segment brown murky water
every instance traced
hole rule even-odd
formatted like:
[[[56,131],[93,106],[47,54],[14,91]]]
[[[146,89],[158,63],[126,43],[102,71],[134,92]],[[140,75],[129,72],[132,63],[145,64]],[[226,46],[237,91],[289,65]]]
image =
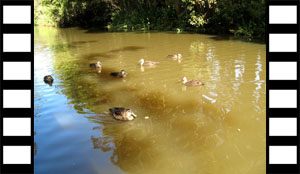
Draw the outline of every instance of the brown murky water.
[[[36,144],[35,167],[36,173],[159,173],[242,174],[265,174],[265,130],[265,116],[266,112],[265,83],[266,74],[265,67],[265,45],[239,41],[217,36],[196,34],[181,34],[157,32],[149,33],[91,33],[85,30],[35,27],[35,140]],[[114,120],[107,112],[109,107],[120,106],[131,108],[138,116],[136,120],[128,122]],[[196,87],[185,87],[180,81],[184,75],[189,79],[198,79],[204,82],[206,86]],[[137,63],[140,58],[161,62],[157,67],[142,69]],[[129,72],[126,79],[111,78],[108,73],[122,70]],[[101,75],[89,68],[89,64],[100,60],[103,66]],[[52,74],[56,80],[52,87],[43,83],[43,75]],[[166,58],[167,55],[181,53],[183,57],[181,62]]]

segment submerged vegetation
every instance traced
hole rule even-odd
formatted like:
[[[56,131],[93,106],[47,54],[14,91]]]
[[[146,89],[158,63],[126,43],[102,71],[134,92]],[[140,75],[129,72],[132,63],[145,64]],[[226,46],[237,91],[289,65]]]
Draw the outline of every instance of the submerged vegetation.
[[[257,39],[264,40],[265,32],[265,0],[173,0],[81,0],[35,0],[35,23],[38,25],[46,25],[62,27],[75,27],[104,29],[110,31],[146,31],[150,30],[171,31],[181,32],[185,31],[214,34],[230,34],[247,39]]]

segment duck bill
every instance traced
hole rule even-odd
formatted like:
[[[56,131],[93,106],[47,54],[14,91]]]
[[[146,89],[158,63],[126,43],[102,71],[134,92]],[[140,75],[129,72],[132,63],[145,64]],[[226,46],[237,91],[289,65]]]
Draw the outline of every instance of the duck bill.
[[[135,118],[137,117],[134,113],[130,114]]]

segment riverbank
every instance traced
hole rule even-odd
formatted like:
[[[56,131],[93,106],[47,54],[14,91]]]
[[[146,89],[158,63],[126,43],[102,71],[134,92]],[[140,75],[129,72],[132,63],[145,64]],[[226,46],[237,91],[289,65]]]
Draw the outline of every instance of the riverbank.
[[[95,28],[113,32],[118,31],[151,31],[155,30],[160,31],[174,31],[178,33],[189,32],[208,34],[230,35],[247,40],[257,40],[265,42],[265,1],[254,2],[250,0],[190,0],[148,1],[118,0],[114,1],[102,0],[91,0],[87,1],[77,0],[68,1],[48,0],[35,0],[35,24],[62,27],[80,27],[86,29]]]

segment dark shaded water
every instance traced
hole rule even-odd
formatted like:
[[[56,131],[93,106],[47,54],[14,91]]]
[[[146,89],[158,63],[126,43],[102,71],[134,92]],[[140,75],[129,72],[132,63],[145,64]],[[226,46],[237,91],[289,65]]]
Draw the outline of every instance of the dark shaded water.
[[[155,33],[87,33],[83,30],[35,27],[35,141],[36,145],[35,166],[36,173],[56,173],[61,174],[92,173],[191,173],[254,174],[265,173],[265,75],[265,45],[237,41],[208,35],[192,34]],[[139,116],[136,120],[129,122],[115,121],[107,112],[109,107],[122,106],[130,108]],[[178,81],[185,75],[189,79],[199,79],[206,83],[204,87],[186,87]],[[161,62],[156,68],[141,68],[137,63],[140,58]],[[126,80],[110,78],[108,73],[125,69],[128,73]],[[90,69],[88,65],[99,60],[103,63],[103,71],[98,75],[95,70]],[[52,74],[55,79],[53,86],[44,85],[43,76]],[[181,62],[166,58],[166,55],[180,53],[184,56]]]

